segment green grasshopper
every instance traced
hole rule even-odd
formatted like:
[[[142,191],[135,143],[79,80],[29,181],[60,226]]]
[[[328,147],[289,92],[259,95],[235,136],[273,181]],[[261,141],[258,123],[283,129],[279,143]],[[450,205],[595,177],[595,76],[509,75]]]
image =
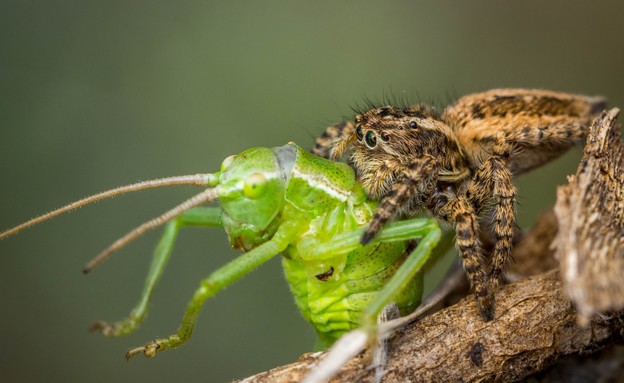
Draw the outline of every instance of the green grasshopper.
[[[281,252],[286,277],[301,313],[316,329],[320,348],[328,347],[343,334],[356,328],[363,328],[373,339],[376,333],[377,316],[388,303],[395,302],[402,314],[412,312],[420,302],[422,291],[422,277],[421,268],[440,239],[441,232],[435,220],[422,217],[391,223],[365,247],[359,242],[368,222],[372,219],[377,203],[368,199],[349,166],[312,155],[295,144],[290,143],[281,147],[249,149],[224,161],[219,172],[166,178],[132,184],[96,194],[41,216],[0,234],[1,240],[23,229],[92,202],[124,193],[155,187],[185,184],[203,186],[205,190],[160,216],[136,228],[106,249],[85,266],[85,272],[90,271],[118,249],[147,231],[167,223],[154,255],[140,300],[127,318],[114,323],[98,322],[93,327],[108,336],[125,335],[137,329],[145,318],[154,289],[165,268],[180,229],[187,226],[223,227],[227,233],[231,246],[245,252],[203,279],[187,306],[181,325],[175,334],[155,340],[127,352],[126,358],[142,353],[149,358],[164,350],[177,347],[189,340],[199,313],[206,300]],[[217,199],[221,207],[198,207]],[[418,247],[413,245],[415,239],[419,239]]]

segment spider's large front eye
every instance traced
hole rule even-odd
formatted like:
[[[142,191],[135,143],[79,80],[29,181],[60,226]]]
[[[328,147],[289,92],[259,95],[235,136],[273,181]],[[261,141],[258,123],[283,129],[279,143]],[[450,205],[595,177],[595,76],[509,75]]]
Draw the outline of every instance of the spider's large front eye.
[[[361,125],[357,125],[356,128],[356,134],[357,140],[361,142],[363,138],[363,134]]]
[[[376,136],[372,131],[368,131],[365,136],[365,142],[367,146],[371,149],[372,149],[376,146],[377,142],[377,140]]]
[[[263,194],[266,188],[266,178],[261,172],[252,174],[245,180],[243,188],[243,194],[248,198],[253,199],[257,198]]]

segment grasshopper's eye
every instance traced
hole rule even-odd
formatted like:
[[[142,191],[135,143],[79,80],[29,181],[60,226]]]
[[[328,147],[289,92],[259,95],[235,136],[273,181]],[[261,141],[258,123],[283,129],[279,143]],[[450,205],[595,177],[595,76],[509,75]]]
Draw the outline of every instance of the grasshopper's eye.
[[[376,136],[372,131],[368,131],[365,136],[365,142],[367,146],[371,149],[372,149],[376,146],[377,142],[377,140]]]
[[[245,197],[252,199],[254,199],[262,195],[266,188],[266,177],[261,173],[254,173],[247,178],[244,183],[243,190]]]
[[[381,132],[380,135],[381,140],[384,142],[388,142],[390,138],[388,133],[386,132]]]
[[[221,171],[225,171],[230,164],[232,163],[236,156],[237,155],[233,155],[229,156],[222,162],[221,167]]]
[[[356,134],[357,140],[361,142],[363,138],[363,134],[361,125],[357,125],[356,128]]]

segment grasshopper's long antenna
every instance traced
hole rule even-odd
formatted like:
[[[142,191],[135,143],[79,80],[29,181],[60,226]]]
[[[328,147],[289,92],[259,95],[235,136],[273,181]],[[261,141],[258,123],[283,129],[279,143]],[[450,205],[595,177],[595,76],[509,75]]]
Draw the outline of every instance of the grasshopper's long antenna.
[[[100,264],[116,251],[148,231],[164,224],[188,210],[204,203],[212,201],[218,197],[218,193],[216,189],[210,188],[196,195],[170,210],[159,216],[137,227],[124,236],[120,238],[86,264],[83,270],[84,273],[87,273]]]
[[[94,202],[122,194],[156,187],[176,185],[187,185],[210,186],[214,179],[214,175],[210,174],[194,174],[196,175],[177,176],[151,180],[137,183],[112,189],[90,196],[57,209],[53,211],[37,217],[4,232],[0,233],[0,240],[15,234],[27,228],[60,215]]]

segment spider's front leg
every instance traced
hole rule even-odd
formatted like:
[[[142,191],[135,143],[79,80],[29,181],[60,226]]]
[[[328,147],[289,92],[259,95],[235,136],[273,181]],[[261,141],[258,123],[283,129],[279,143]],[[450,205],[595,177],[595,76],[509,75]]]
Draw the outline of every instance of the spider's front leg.
[[[365,245],[370,242],[381,229],[386,222],[396,214],[401,208],[406,206],[410,200],[422,194],[422,187],[435,184],[437,180],[438,166],[436,159],[428,154],[422,157],[415,159],[402,169],[398,169],[394,172],[401,175],[397,182],[393,184],[389,193],[383,197],[368,228],[361,239],[361,243]],[[368,183],[364,179],[363,184]],[[376,180],[371,180],[371,182],[376,182]]]

